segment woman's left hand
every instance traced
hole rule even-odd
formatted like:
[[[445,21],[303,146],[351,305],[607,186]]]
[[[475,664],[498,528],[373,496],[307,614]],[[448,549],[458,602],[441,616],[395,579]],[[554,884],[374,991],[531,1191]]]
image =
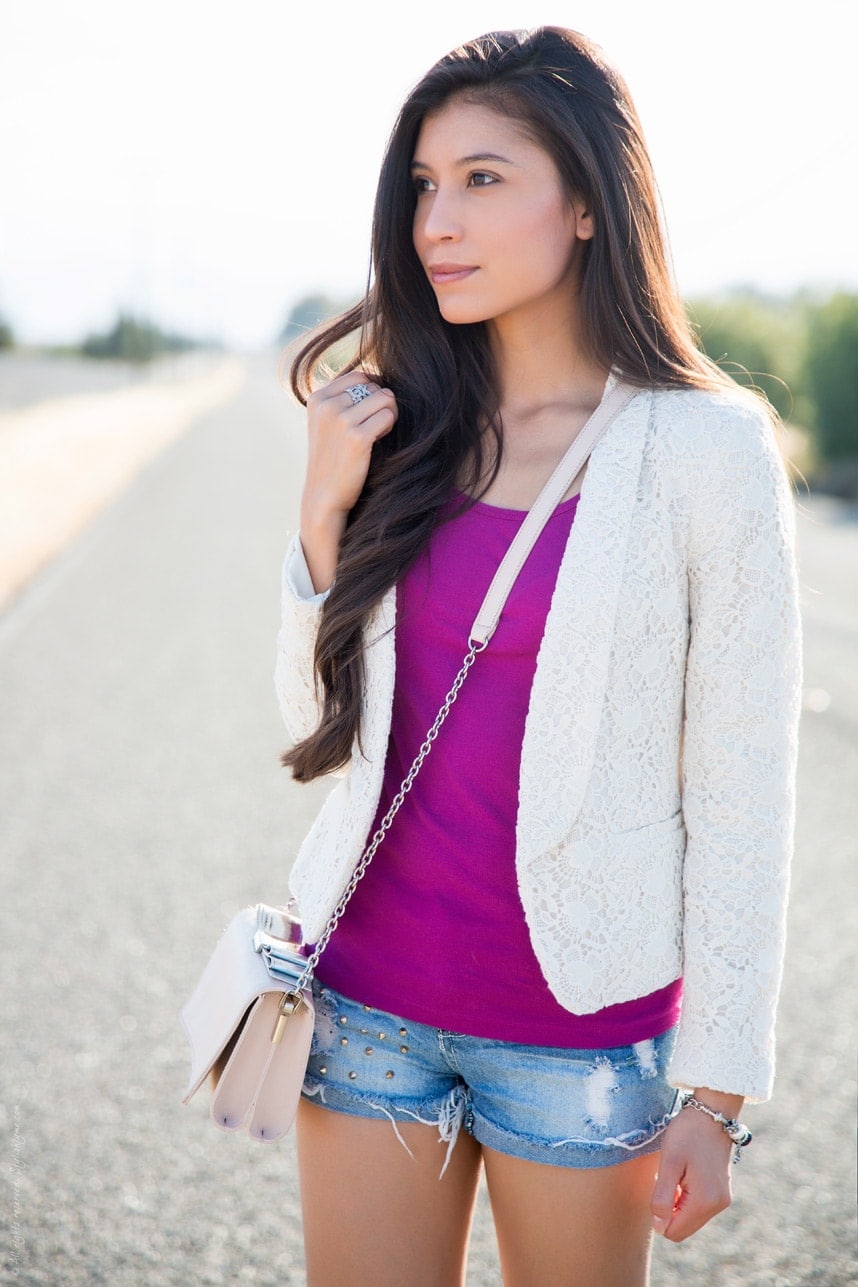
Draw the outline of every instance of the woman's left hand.
[[[733,1144],[721,1125],[699,1110],[689,1107],[680,1111],[669,1123],[663,1135],[658,1173],[651,1203],[653,1229],[669,1240],[681,1243],[731,1204],[731,1159]],[[738,1117],[743,1101],[741,1097],[717,1093],[704,1088],[694,1092],[701,1102],[728,1117]]]

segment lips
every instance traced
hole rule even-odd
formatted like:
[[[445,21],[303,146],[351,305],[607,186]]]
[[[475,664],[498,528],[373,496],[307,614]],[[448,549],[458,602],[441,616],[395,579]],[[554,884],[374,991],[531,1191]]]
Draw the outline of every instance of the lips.
[[[431,281],[436,285],[458,282],[465,279],[477,271],[476,266],[463,265],[454,263],[445,262],[429,266],[428,271]]]

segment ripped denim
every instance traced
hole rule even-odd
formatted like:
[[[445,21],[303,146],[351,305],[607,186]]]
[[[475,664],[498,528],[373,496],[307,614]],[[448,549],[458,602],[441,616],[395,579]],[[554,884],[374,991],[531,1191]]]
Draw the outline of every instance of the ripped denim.
[[[505,1154],[553,1165],[582,1168],[607,1166],[660,1149],[660,1136],[678,1108],[678,1091],[667,1083],[665,1072],[676,1038],[676,1028],[633,1045],[597,1050],[574,1050],[524,1045],[457,1034],[395,1016],[351,1000],[315,981],[316,1024],[303,1094],[333,1111],[365,1117],[387,1117],[404,1148],[408,1148],[398,1124],[411,1121],[434,1127],[446,1149],[441,1175],[445,1172],[462,1126],[480,1143]]]

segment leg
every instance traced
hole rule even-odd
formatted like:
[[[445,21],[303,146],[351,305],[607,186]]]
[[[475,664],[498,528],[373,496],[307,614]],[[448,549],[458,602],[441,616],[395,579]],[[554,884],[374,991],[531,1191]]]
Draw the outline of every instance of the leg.
[[[484,1147],[486,1176],[496,1228],[505,1287],[622,1287],[647,1287],[652,1236],[649,1205],[660,1158],[657,1151],[610,1166],[582,1169],[569,1168],[518,1159]]]
[[[464,1282],[464,1266],[480,1168],[481,1147],[464,1131],[460,1131],[443,1179],[438,1180],[447,1147],[440,1143],[437,1128],[414,1123],[398,1123],[398,1128],[413,1157],[401,1145],[390,1122],[337,1113],[303,1099],[297,1118],[298,1155],[309,1287],[403,1287],[453,1287]]]

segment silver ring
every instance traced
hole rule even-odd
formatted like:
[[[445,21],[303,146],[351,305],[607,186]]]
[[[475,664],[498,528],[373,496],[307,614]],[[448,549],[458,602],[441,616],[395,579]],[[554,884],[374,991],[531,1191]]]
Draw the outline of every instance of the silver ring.
[[[364,384],[358,384],[347,387],[346,391],[351,398],[353,405],[356,405],[363,400],[371,396],[372,391],[368,385]]]

